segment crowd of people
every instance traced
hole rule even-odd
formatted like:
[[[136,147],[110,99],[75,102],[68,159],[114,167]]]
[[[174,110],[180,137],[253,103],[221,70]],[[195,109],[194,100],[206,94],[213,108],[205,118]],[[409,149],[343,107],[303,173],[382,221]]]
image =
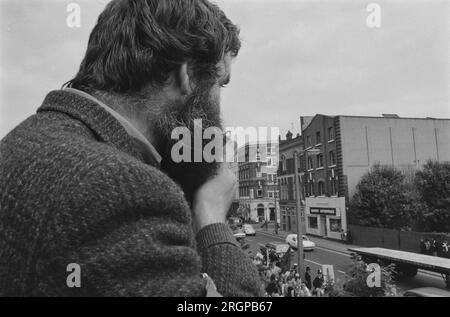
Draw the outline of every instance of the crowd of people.
[[[450,253],[449,249],[450,247],[446,239],[437,240],[433,238],[429,239],[427,238],[425,239],[421,239],[420,243],[421,253],[424,254],[428,255],[441,257],[446,258],[450,258]]]
[[[311,267],[306,267],[305,273],[302,279],[298,271],[297,263],[295,264],[288,270],[283,270],[280,262],[271,262],[268,266],[264,261],[263,257],[256,255],[254,262],[259,268],[261,279],[263,280],[266,296],[271,297],[323,297],[325,294],[325,281],[323,272],[319,269],[315,278],[312,280]]]

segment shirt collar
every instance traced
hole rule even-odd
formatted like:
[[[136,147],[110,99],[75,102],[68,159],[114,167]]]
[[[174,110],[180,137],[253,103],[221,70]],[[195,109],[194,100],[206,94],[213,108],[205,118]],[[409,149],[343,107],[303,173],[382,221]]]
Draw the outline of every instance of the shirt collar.
[[[64,88],[65,91],[71,92],[88,99],[94,102],[100,106],[113,116],[123,127],[135,143],[137,149],[143,156],[145,161],[151,164],[159,166],[161,162],[162,158],[155,148],[139,130],[138,130],[124,117],[107,105],[93,96],[83,91],[77,89],[71,88]]]

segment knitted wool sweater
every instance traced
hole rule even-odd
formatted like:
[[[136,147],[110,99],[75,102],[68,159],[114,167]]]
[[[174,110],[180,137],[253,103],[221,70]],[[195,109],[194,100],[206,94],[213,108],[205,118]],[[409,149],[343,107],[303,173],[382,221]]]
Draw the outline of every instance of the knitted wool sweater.
[[[66,91],[54,91],[49,94],[36,114],[22,123],[0,142],[0,296],[205,296],[205,281],[200,274],[207,273],[214,281],[219,292],[225,296],[259,296],[261,291],[257,270],[236,241],[227,225],[215,224],[204,228],[194,237],[191,221],[191,211],[179,186],[156,167],[145,163],[139,152],[135,149],[131,138],[115,118],[92,100]],[[70,273],[66,270],[71,263],[79,264],[81,287],[68,287],[67,278]]]

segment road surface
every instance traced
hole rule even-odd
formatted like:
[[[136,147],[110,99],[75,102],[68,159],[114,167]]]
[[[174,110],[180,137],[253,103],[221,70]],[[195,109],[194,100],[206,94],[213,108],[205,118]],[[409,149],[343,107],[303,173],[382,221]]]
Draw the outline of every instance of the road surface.
[[[314,277],[318,269],[322,267],[322,265],[334,265],[335,279],[338,280],[343,279],[351,263],[351,259],[349,254],[327,248],[322,247],[318,245],[314,251],[310,252],[305,252],[305,257],[306,265],[311,267],[312,276]],[[424,271],[419,271],[418,275],[411,279],[396,281],[397,289],[400,294],[410,289],[422,287],[435,287],[445,289],[445,285],[441,277],[437,274]],[[271,233],[257,232],[256,236],[246,237],[246,240],[250,247],[249,251],[254,255],[259,251],[259,245],[262,244],[264,245],[269,242],[278,241],[284,242],[284,237],[278,237]],[[297,252],[292,258],[292,263],[297,263]]]

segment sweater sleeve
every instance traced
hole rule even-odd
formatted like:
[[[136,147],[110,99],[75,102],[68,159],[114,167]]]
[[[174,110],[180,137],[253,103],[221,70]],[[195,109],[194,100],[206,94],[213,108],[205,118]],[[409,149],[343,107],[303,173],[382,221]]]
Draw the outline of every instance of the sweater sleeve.
[[[17,258],[9,262],[11,273],[4,294],[44,296],[138,296],[197,297],[206,296],[206,282],[201,273],[206,273],[212,278],[221,294],[227,296],[242,296],[257,295],[257,276],[251,262],[242,251],[225,225],[213,225],[200,233],[197,246],[192,226],[191,211],[182,191],[170,178],[157,169],[146,165],[105,145],[96,143],[95,146],[64,146],[64,156],[47,161],[39,161],[39,176],[22,182],[33,188],[33,194],[21,200],[17,209],[9,212],[14,215],[23,213],[26,220],[21,222],[26,230],[9,229],[13,233],[11,241],[22,241]],[[80,287],[69,287],[68,281],[76,276],[67,271],[71,263],[79,267],[78,276]],[[48,153],[62,152],[59,148]],[[92,154],[90,148],[95,148],[96,152]],[[48,150],[41,146],[40,151]]]
[[[242,249],[234,237],[229,227],[225,224],[218,223],[210,225],[202,229],[197,235],[197,247],[202,259],[203,270],[212,278],[216,285],[219,293],[226,297],[239,297],[262,296],[262,285],[256,268],[248,256]]]
[[[38,256],[38,285],[37,295],[60,296],[88,296],[197,297],[206,296],[206,281],[202,276],[201,259],[196,248],[189,207],[179,187],[165,175],[155,168],[149,167],[123,156],[116,155],[112,157],[106,157],[106,162],[91,159],[92,164],[88,170],[85,166],[69,178],[59,177],[51,194],[56,199],[52,204],[52,212],[46,214],[44,233],[41,251]],[[75,263],[80,267],[81,277],[81,288],[69,288],[66,284],[66,279],[69,275],[66,270],[67,264]]]

